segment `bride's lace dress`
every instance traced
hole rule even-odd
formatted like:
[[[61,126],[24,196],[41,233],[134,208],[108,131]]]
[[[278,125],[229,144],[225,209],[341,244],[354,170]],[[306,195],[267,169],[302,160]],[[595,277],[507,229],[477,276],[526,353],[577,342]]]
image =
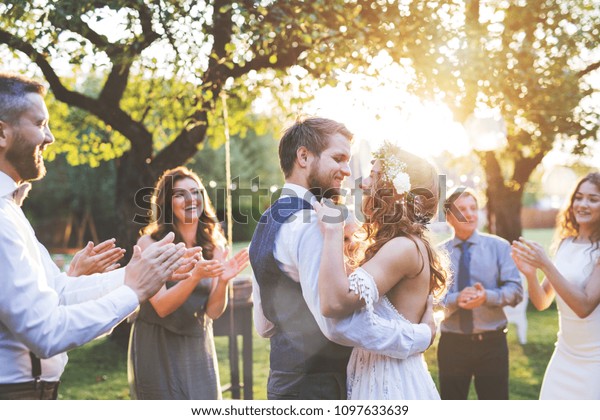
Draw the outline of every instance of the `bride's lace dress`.
[[[359,400],[438,400],[440,397],[433,380],[429,372],[422,353],[417,354],[405,359],[397,359],[383,355],[372,353],[361,348],[354,348],[349,361],[347,371],[347,381],[348,399]],[[386,296],[378,299],[377,289],[372,278],[365,270],[359,268],[350,275],[350,288],[360,295],[364,299],[366,304],[364,310],[374,313],[384,319],[397,319],[403,322],[411,323],[399,313]]]

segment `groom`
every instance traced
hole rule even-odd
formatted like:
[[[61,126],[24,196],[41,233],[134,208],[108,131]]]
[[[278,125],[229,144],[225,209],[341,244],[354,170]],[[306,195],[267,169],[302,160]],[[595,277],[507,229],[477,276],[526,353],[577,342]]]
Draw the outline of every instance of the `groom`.
[[[378,318],[371,320],[365,311],[358,311],[343,319],[326,318],[321,314],[318,293],[318,273],[323,242],[312,203],[323,197],[335,199],[340,196],[342,182],[350,173],[349,165],[352,135],[343,124],[325,118],[310,118],[297,122],[284,133],[279,145],[280,164],[286,181],[280,198],[262,215],[250,245],[250,259],[254,274],[253,292],[255,325],[260,335],[271,340],[270,365],[267,393],[268,399],[346,399],[346,367],[352,347],[356,346],[375,352],[402,359],[426,350],[432,341],[435,331],[431,308],[425,313],[422,324],[414,325]]]

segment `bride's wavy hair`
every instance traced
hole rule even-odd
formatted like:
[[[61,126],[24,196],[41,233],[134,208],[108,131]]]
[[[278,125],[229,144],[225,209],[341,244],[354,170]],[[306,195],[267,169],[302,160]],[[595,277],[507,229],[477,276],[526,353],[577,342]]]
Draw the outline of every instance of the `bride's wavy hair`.
[[[202,195],[202,211],[200,216],[194,245],[201,246],[203,257],[208,260],[213,258],[215,248],[224,242],[225,238],[208,195],[198,175],[186,167],[181,166],[165,171],[157,181],[151,200],[151,220],[149,225],[142,229],[141,234],[147,234],[157,242],[170,232],[175,234],[175,243],[184,241],[177,227],[172,204],[174,192],[174,187],[177,181],[188,178],[193,180],[197,183]]]
[[[363,198],[363,209],[367,209],[363,229],[366,233],[367,246],[360,265],[370,260],[387,242],[396,237],[405,237],[411,240],[416,246],[422,261],[421,269],[415,275],[419,275],[425,267],[425,259],[420,250],[416,238],[423,242],[427,251],[427,260],[430,270],[430,292],[438,299],[446,292],[449,275],[449,260],[446,253],[433,247],[426,234],[427,225],[437,213],[439,198],[438,172],[434,166],[424,159],[403,150],[394,145],[387,145],[386,154],[393,153],[396,159],[406,164],[404,172],[410,177],[411,190],[405,193],[397,194],[392,181],[380,176],[374,180],[375,184],[371,194],[365,194]],[[381,162],[383,166],[382,173],[386,170],[385,166],[389,156],[382,156]]]
[[[580,227],[576,220],[573,208],[575,197],[581,186],[584,182],[591,182],[600,192],[600,172],[592,172],[581,178],[574,188],[567,205],[557,216],[556,226],[557,224],[555,239],[553,242],[552,248],[554,252],[558,249],[560,242],[566,238],[574,236],[578,236]],[[593,227],[590,238],[593,245],[592,251],[600,248],[600,222],[598,222],[596,226]]]

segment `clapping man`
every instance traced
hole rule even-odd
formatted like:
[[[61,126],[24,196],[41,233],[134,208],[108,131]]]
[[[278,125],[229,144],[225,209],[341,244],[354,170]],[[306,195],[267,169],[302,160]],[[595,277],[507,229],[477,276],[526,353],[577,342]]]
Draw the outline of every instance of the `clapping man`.
[[[59,381],[67,360],[66,351],[81,345],[107,332],[136,309],[138,305],[156,293],[168,278],[184,279],[193,265],[192,260],[183,258],[186,251],[182,244],[175,245],[171,235],[142,252],[136,246],[131,260],[126,268],[89,276],[71,277],[61,273],[44,247],[37,241],[34,231],[19,206],[20,186],[26,181],[44,177],[45,169],[42,153],[55,140],[49,128],[49,116],[44,100],[45,88],[41,84],[17,75],[0,74],[0,282],[2,289],[0,296],[0,399],[57,399]]]
[[[446,316],[441,325],[441,334],[438,350],[440,393],[442,399],[467,399],[471,380],[474,376],[475,389],[479,399],[508,399],[508,387],[509,365],[506,335],[507,320],[503,310],[506,305],[516,306],[523,298],[523,290],[520,275],[511,257],[511,247],[507,241],[497,236],[478,232],[478,203],[474,192],[460,187],[448,197],[445,204],[448,224],[454,229],[454,237],[439,245],[449,253],[454,280],[446,297]]]

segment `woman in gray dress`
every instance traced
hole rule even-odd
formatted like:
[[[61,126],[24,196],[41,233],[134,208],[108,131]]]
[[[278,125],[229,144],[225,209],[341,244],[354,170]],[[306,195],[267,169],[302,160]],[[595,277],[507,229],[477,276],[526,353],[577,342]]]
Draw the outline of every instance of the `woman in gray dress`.
[[[224,312],[227,302],[227,290],[229,281],[248,265],[247,249],[228,260],[224,236],[216,218],[214,210],[199,178],[195,173],[184,167],[178,167],[165,172],[158,181],[152,199],[152,221],[143,231],[137,245],[143,249],[172,231],[176,234],[176,242],[184,242],[191,252],[201,252],[201,258],[194,269],[191,278],[178,282],[169,282],[153,297],[141,306],[131,331],[128,364],[128,375],[132,399],[221,399],[221,393],[211,320],[218,318]]]

